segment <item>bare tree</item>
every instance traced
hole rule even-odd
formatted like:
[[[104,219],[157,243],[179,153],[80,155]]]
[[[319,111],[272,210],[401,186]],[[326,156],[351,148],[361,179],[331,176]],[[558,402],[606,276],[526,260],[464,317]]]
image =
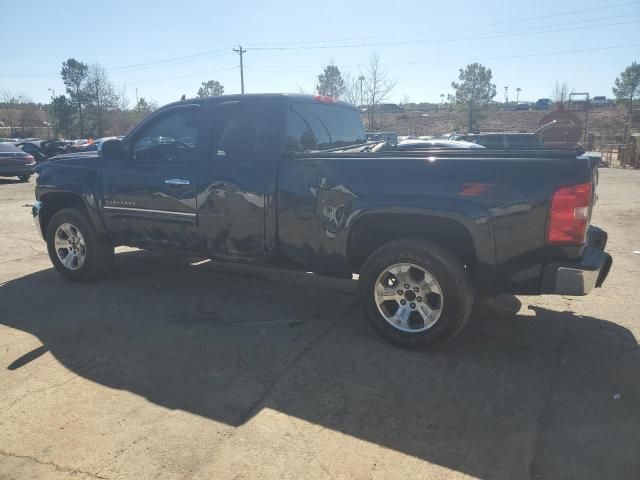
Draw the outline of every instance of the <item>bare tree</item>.
[[[27,126],[31,127],[35,120],[34,110],[37,110],[31,99],[26,95],[22,93],[14,93],[8,90],[3,90],[0,96],[0,103],[4,104],[6,111],[6,120],[11,131],[11,135],[15,134],[19,128],[23,130]]]
[[[359,76],[352,75],[347,73],[343,76],[344,84],[344,91],[342,97],[345,101],[354,105],[359,105],[362,101],[361,88],[362,84],[359,80]]]
[[[558,81],[556,81],[552,94],[552,99],[556,105],[558,109],[563,109],[568,100],[569,94],[569,87],[566,81],[561,83]]]
[[[34,127],[38,125],[40,119],[38,106],[30,100],[29,100],[21,105],[20,114],[20,128],[23,135],[27,131],[31,131]]]
[[[363,73],[364,79],[364,93],[366,97],[368,120],[368,125],[371,130],[374,126],[374,115],[376,106],[383,102],[391,93],[397,84],[397,80],[389,78],[387,74],[382,68],[380,64],[380,60],[378,55],[372,56],[366,69]]]
[[[85,93],[88,104],[92,107],[92,111],[95,119],[95,127],[98,137],[104,136],[106,115],[108,111],[114,110],[118,105],[118,97],[114,87],[108,77],[105,69],[100,65],[96,63],[90,66],[88,72],[86,82]]]
[[[129,118],[128,111],[130,103],[127,93],[126,84],[123,84],[118,95],[118,105],[120,112],[121,118],[120,133],[124,135],[129,128]]]

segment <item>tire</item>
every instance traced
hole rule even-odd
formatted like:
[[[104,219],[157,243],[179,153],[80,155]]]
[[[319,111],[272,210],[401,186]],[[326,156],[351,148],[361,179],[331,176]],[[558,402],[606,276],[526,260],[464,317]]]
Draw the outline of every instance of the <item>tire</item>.
[[[27,175],[22,175],[18,176],[18,177],[20,181],[25,183],[28,182],[31,176],[30,174],[25,174]]]
[[[410,348],[420,348],[445,344],[451,340],[462,330],[470,315],[474,299],[474,291],[470,277],[462,262],[450,251],[435,243],[419,239],[403,239],[387,243],[372,253],[367,259],[360,273],[359,286],[359,296],[364,313],[377,332],[398,346]],[[398,307],[394,314],[394,302]]]
[[[67,279],[73,281],[91,281],[103,277],[110,269],[112,265],[114,250],[112,245],[96,231],[84,210],[80,208],[66,208],[55,213],[48,223],[46,234],[47,247],[50,258],[56,270]],[[69,257],[70,261],[62,261],[67,258],[66,254],[71,254],[71,248],[78,253],[74,262],[73,254]],[[69,242],[71,238],[75,238],[73,246],[58,248],[62,245]]]

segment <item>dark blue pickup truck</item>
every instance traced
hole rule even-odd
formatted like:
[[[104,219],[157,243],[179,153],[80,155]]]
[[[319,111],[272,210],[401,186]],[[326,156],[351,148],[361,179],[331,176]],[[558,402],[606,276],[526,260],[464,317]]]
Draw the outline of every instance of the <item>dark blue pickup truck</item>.
[[[368,143],[356,108],[332,98],[297,95],[239,95],[181,101],[155,111],[122,140],[104,141],[99,152],[59,156],[39,166],[33,213],[56,269],[66,278],[77,281],[92,280],[106,274],[112,262],[114,246],[125,245],[149,249],[171,249],[190,255],[270,265],[344,278],[358,274],[362,307],[375,328],[389,339],[406,347],[439,344],[454,337],[466,323],[475,297],[501,293],[584,295],[605,281],[612,259],[604,250],[607,234],[589,224],[595,196],[594,164],[574,153],[549,150],[515,151],[422,149],[395,151],[380,143]]]

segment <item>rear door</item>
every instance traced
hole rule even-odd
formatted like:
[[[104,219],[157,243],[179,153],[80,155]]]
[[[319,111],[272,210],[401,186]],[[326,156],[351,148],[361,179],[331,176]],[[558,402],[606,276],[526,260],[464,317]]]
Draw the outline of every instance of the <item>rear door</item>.
[[[126,142],[127,158],[105,164],[102,173],[102,183],[104,218],[108,230],[120,243],[139,246],[155,246],[197,250],[199,245],[196,224],[196,198],[195,169],[200,150],[200,134],[201,113],[199,105],[182,105],[161,111],[149,120]]]
[[[211,122],[204,128],[210,141],[199,166],[197,182],[200,193],[198,201],[198,215],[199,231],[207,251],[211,256],[251,259],[263,259],[267,249],[265,239],[265,217],[268,206],[267,181],[272,176],[267,174],[268,160],[276,158],[278,154],[274,147],[279,125],[282,133],[282,123],[267,99],[263,101],[256,97],[250,99],[226,101],[212,106]]]

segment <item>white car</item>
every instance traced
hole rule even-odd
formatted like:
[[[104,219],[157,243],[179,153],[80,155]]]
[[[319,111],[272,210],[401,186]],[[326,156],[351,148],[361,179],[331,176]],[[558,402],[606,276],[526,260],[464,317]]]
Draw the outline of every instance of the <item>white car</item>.
[[[398,143],[397,148],[399,150],[406,150],[428,148],[459,149],[483,149],[486,147],[471,142],[459,140],[435,139],[427,140],[413,139],[409,139]]]

